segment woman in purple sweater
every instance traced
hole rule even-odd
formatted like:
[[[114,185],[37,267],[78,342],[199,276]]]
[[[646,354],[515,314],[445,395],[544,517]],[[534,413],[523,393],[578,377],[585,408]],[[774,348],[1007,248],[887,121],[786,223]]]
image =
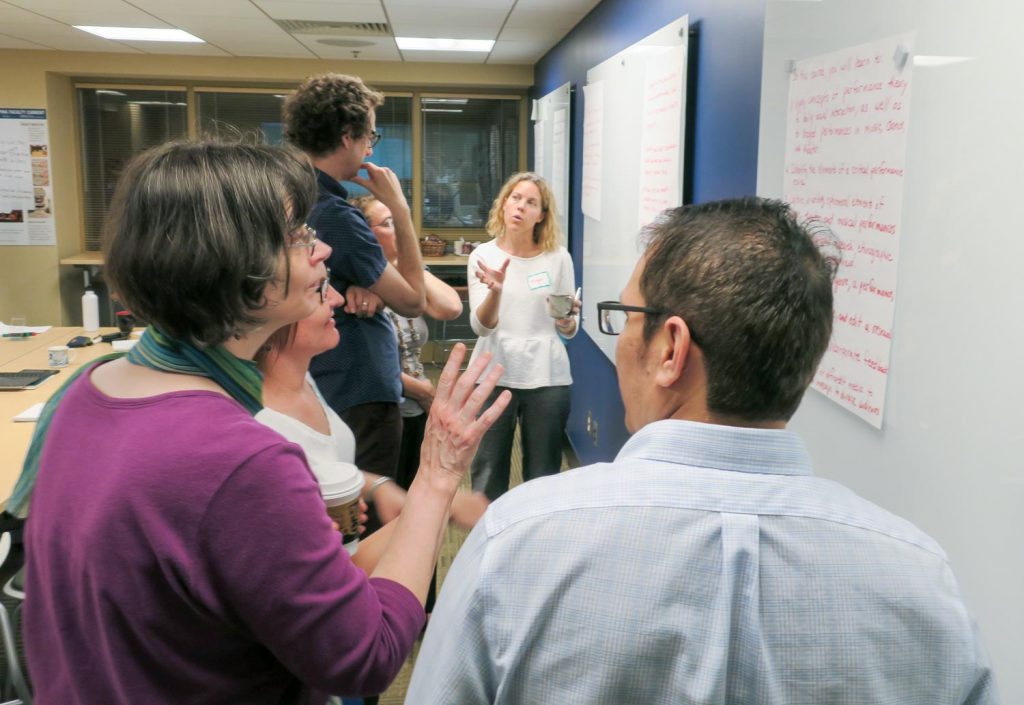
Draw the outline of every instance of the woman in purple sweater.
[[[37,703],[320,703],[324,693],[367,694],[383,691],[403,664],[424,621],[423,604],[451,500],[483,433],[501,411],[504,399],[474,420],[498,374],[472,390],[483,364],[456,375],[464,351],[456,351],[443,374],[429,423],[421,467],[386,552],[369,578],[352,564],[323,507],[317,484],[300,449],[252,418],[261,406],[261,379],[251,359],[274,330],[310,315],[324,297],[326,248],[302,222],[317,194],[312,168],[288,151],[264,146],[181,143],[156,148],[136,159],[123,176],[110,211],[106,248],[106,274],[122,300],[151,325],[128,356],[87,366],[58,392],[44,411],[9,510],[27,516],[25,642]]]

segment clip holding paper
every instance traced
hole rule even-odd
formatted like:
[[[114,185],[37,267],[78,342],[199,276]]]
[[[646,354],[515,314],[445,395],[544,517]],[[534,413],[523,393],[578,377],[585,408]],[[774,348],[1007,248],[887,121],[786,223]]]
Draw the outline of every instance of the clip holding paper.
[[[796,70],[796,61],[793,59],[788,59],[785,63],[785,70],[788,75],[792,75]]]
[[[894,50],[893,60],[897,70],[902,71],[906,65],[910,55],[909,51],[901,44]]]
[[[533,99],[530,119],[536,123],[540,119],[538,105],[539,101],[537,99]]]

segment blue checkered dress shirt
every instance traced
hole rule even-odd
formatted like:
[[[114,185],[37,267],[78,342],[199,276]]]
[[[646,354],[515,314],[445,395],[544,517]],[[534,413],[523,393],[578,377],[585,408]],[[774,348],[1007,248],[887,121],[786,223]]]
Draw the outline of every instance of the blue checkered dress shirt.
[[[664,421],[646,426],[629,441],[612,464],[599,464],[527,483],[494,503],[465,543],[446,580],[419,655],[406,703],[410,705],[495,703],[624,704],[932,705],[998,702],[987,660],[942,548],[915,526],[873,505],[837,483],[814,476],[803,443],[791,432]]]

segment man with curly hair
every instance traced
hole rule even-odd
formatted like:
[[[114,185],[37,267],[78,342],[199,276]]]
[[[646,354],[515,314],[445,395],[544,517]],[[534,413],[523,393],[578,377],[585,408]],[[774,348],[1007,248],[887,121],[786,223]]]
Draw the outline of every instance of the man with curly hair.
[[[399,405],[402,389],[397,345],[392,325],[384,313],[384,305],[406,317],[420,316],[425,306],[424,269],[410,210],[397,175],[390,169],[367,162],[381,136],[377,130],[375,109],[384,103],[384,96],[368,88],[358,77],[334,74],[309,77],[284,104],[284,138],[307,154],[317,171],[319,198],[307,221],[319,238],[331,246],[332,254],[327,262],[333,287],[346,295],[346,305],[336,310],[336,324],[342,336],[339,346],[313,359],[310,370],[328,403],[352,429],[356,437],[356,464],[362,469],[387,477],[395,476],[402,426]],[[389,263],[361,211],[348,202],[348,194],[340,181],[350,181],[364,187],[389,208],[393,216],[398,253],[397,264]]]

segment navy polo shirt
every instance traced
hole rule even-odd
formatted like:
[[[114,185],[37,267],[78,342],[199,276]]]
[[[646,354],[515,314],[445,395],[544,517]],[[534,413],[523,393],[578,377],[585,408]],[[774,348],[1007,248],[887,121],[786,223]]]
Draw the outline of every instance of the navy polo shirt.
[[[310,369],[319,389],[332,408],[338,413],[359,404],[378,402],[398,403],[401,397],[401,380],[398,348],[393,326],[382,310],[369,319],[347,314],[340,307],[334,313],[341,340],[335,348],[312,358]],[[347,191],[332,177],[317,169],[319,193],[317,202],[306,222],[317,231],[317,237],[334,250],[326,262],[331,271],[331,285],[343,295],[350,284],[368,288],[378,281],[387,264],[383,252],[361,211],[347,202]]]

